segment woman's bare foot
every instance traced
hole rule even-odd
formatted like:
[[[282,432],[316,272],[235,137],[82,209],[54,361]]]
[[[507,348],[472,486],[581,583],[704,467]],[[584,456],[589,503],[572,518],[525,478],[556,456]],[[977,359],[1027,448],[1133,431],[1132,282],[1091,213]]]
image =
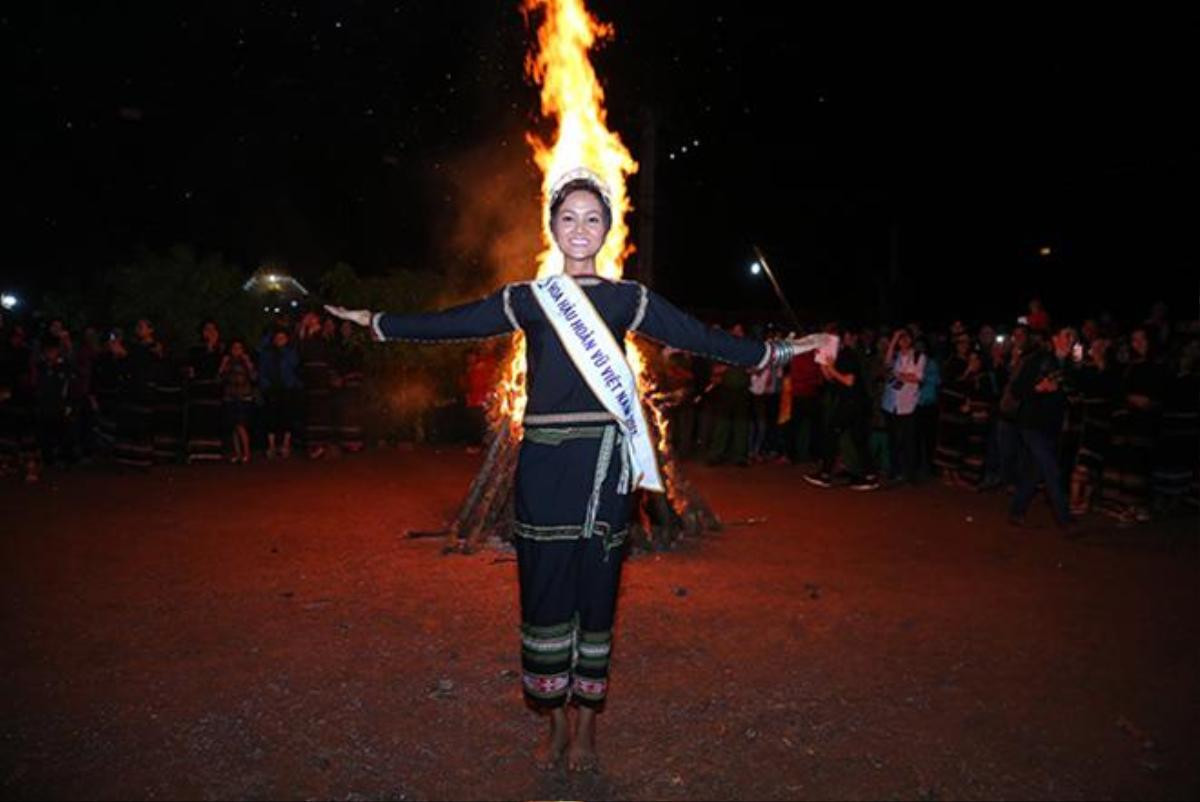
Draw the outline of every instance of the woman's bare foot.
[[[595,749],[595,709],[588,707],[580,706],[576,728],[567,753],[567,766],[569,771],[576,772],[598,772],[599,764]]]
[[[552,709],[550,713],[551,723],[551,730],[545,742],[536,749],[534,755],[535,766],[540,770],[545,771],[556,769],[568,744],[569,736],[568,723],[565,709],[560,707]]]

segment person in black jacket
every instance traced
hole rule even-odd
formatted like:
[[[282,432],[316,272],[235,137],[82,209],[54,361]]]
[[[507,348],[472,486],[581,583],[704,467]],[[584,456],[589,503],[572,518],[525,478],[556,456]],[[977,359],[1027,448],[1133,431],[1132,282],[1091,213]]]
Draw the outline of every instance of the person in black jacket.
[[[1038,479],[1043,481],[1057,523],[1065,529],[1073,520],[1068,511],[1057,459],[1057,441],[1062,429],[1067,406],[1067,390],[1073,373],[1072,350],[1077,338],[1073,329],[1063,327],[1053,336],[1051,348],[1039,350],[1023,361],[1012,383],[1011,393],[1019,403],[1016,424],[1025,462],[1019,476],[1010,509],[1010,521],[1016,525],[1023,524],[1026,511],[1035,493]]]
[[[839,352],[834,364],[819,364],[830,392],[829,407],[826,413],[824,435],[822,439],[823,453],[820,472],[803,477],[808,483],[825,488],[833,487],[833,472],[843,434],[849,433],[858,463],[858,470],[851,475],[850,488],[857,490],[873,490],[879,487],[869,446],[871,411],[864,362],[858,346],[858,332],[851,327],[842,326]]]

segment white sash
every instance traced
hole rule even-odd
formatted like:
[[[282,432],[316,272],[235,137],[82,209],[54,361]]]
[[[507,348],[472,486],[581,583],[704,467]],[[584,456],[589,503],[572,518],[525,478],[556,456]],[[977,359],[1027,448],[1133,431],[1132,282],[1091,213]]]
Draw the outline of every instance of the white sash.
[[[636,379],[619,345],[604,321],[576,282],[568,274],[556,274],[530,284],[533,293],[574,365],[603,406],[614,416],[624,435],[623,444],[632,468],[632,486],[658,492],[666,492],[657,465],[655,450],[637,391]]]

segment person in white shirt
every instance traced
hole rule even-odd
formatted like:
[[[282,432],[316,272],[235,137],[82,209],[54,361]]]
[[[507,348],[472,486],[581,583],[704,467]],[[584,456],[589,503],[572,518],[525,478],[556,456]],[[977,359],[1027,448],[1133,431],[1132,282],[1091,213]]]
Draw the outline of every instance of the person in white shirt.
[[[752,406],[751,429],[749,456],[751,462],[760,462],[770,457],[775,450],[775,444],[772,436],[779,408],[779,397],[782,374],[782,370],[778,365],[770,364],[760,370],[750,373],[750,390]]]
[[[891,478],[912,482],[917,480],[918,457],[915,414],[919,399],[920,386],[925,370],[925,356],[914,351],[912,334],[904,327],[895,331],[890,339],[884,362],[888,369],[882,404],[888,426],[891,454]]]

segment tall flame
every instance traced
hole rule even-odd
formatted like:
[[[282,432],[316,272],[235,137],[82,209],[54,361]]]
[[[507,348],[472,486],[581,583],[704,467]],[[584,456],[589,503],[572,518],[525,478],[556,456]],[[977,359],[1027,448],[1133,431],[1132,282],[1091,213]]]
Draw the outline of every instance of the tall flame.
[[[541,15],[536,49],[526,55],[525,72],[541,86],[541,115],[557,123],[550,143],[531,132],[525,135],[542,175],[542,209],[547,209],[554,184],[564,173],[579,167],[588,167],[606,183],[612,203],[612,227],[596,261],[597,274],[610,279],[621,278],[624,260],[634,249],[628,242],[629,229],[624,217],[631,209],[625,179],[639,168],[618,135],[608,129],[603,90],[587,55],[594,45],[613,36],[613,26],[596,21],[587,11],[582,0],[523,0],[522,11],[527,15]],[[497,417],[519,428],[527,399],[525,391],[525,343],[518,333],[511,358],[503,374],[498,393]],[[539,278],[563,271],[562,257],[553,241],[547,214],[543,216],[543,249],[537,258]]]
[[[543,210],[547,206],[554,182],[569,170],[584,166],[597,173],[610,189],[613,206],[613,226],[597,258],[597,274],[614,280],[621,277],[624,260],[634,250],[627,243],[629,231],[624,217],[631,210],[625,179],[639,168],[618,135],[607,128],[604,94],[587,54],[597,42],[613,37],[614,27],[599,22],[588,13],[582,0],[524,0],[523,11],[543,13],[536,52],[528,53],[525,64],[528,75],[541,86],[541,114],[558,122],[550,144],[531,133],[526,137],[542,175]],[[544,249],[538,258],[538,277],[562,271],[561,255],[553,245],[548,219],[543,218]]]
[[[613,26],[596,21],[587,11],[582,0],[523,0],[523,12],[544,15],[538,31],[537,50],[526,55],[527,74],[541,86],[541,112],[558,124],[549,144],[531,132],[526,137],[542,175],[542,208],[547,209],[554,185],[564,173],[583,166],[598,174],[608,188],[612,204],[612,226],[595,262],[598,275],[614,280],[622,276],[624,260],[635,250],[628,240],[629,230],[625,218],[631,208],[625,180],[639,168],[617,133],[608,129],[603,90],[587,55],[596,43],[613,36]],[[501,383],[499,414],[519,428],[526,404],[523,339],[519,339]],[[543,249],[538,258],[538,278],[563,271],[561,253],[554,244],[547,216],[543,216]],[[625,349],[644,399],[656,393],[647,360],[631,340]],[[657,404],[650,404],[660,452],[669,453],[668,421]],[[670,459],[664,468],[669,494],[677,503],[678,481]]]

